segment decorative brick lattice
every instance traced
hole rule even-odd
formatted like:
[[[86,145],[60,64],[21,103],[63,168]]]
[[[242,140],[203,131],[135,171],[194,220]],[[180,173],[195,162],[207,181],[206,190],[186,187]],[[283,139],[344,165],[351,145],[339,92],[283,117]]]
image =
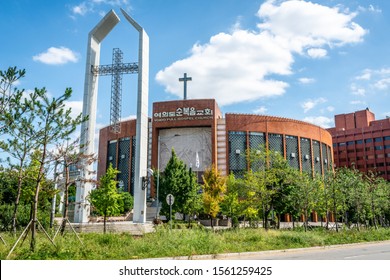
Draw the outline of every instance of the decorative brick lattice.
[[[249,145],[251,152],[252,153],[256,153],[264,150],[265,144],[266,142],[264,133],[258,132],[249,132]],[[264,163],[256,158],[257,159],[252,159],[251,165],[251,169],[254,171],[258,171],[259,170],[263,167]]]
[[[330,165],[328,165],[330,170],[332,170],[333,163],[332,160],[332,154],[331,147],[329,146],[327,146],[328,164]]]
[[[243,176],[244,173],[247,169],[247,163],[245,154],[246,150],[246,132],[238,132],[230,131],[229,134],[229,172],[232,172],[235,176],[239,177]]]
[[[269,149],[277,152],[284,156],[283,141],[283,136],[280,134],[275,134],[269,133],[268,136],[268,141]]]
[[[314,162],[314,171],[320,174],[322,174],[322,164],[320,150],[320,143],[317,141],[313,140],[312,143],[313,148]]]
[[[286,135],[285,139],[286,143],[286,157],[288,161],[290,166],[296,169],[298,169],[300,168],[299,163],[299,156],[298,141],[298,137],[296,136],[292,136]]]
[[[123,191],[128,192],[129,190],[129,179],[130,151],[130,138],[126,137],[128,138],[123,138],[119,140],[118,161],[118,169],[120,172],[117,177],[118,177],[117,180],[123,182]]]
[[[300,138],[301,151],[302,161],[302,171],[308,172],[311,173],[312,171],[312,161],[311,150],[310,139],[304,138]]]
[[[108,145],[107,162],[107,169],[111,163],[114,169],[115,168],[117,167],[117,162],[116,158],[117,152],[117,141],[110,141]]]
[[[322,155],[322,160],[324,167],[324,172],[326,172],[329,168],[329,160],[327,152],[327,148],[326,144],[322,143],[321,145]]]

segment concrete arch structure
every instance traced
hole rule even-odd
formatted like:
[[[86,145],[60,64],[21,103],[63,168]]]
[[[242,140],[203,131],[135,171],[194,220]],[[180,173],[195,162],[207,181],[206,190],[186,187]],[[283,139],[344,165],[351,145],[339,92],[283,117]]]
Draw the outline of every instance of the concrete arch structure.
[[[143,28],[122,9],[120,10],[126,19],[139,33],[138,89],[137,96],[136,153],[135,178],[134,209],[133,222],[142,223],[146,222],[146,191],[142,187],[142,178],[147,175],[147,156],[148,122],[148,94],[149,72],[149,37]],[[98,76],[92,73],[92,67],[100,64],[100,45],[105,38],[119,22],[121,20],[112,9],[90,32],[88,38],[85,79],[83,103],[83,116],[89,116],[88,120],[82,124],[81,129],[80,144],[82,145],[84,154],[94,154],[94,148],[96,117],[98,88]],[[91,180],[94,173],[92,163],[84,163],[80,174],[83,179],[81,183],[77,186],[74,220],[77,223],[87,223],[90,212],[90,206],[87,197],[92,188]]]

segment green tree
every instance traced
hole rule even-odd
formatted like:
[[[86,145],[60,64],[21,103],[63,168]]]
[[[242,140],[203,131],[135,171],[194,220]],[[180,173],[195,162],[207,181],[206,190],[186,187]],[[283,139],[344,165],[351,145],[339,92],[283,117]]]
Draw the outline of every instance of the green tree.
[[[259,149],[247,151],[248,160],[252,169],[253,174],[256,179],[254,181],[255,191],[255,195],[258,199],[256,200],[261,204],[263,221],[263,227],[267,230],[269,226],[268,222],[269,216],[273,211],[282,209],[283,207],[277,203],[285,199],[284,197],[283,191],[288,185],[288,175],[291,168],[288,163],[280,153],[276,151],[268,149],[265,147],[260,147]]]
[[[83,148],[80,144],[78,137],[77,139],[71,141],[67,140],[57,144],[55,149],[50,153],[49,157],[58,165],[62,167],[63,171],[64,178],[63,183],[64,197],[64,201],[63,218],[60,227],[61,234],[63,235],[65,230],[66,222],[68,222],[69,198],[69,189],[72,185],[74,186],[77,178],[71,178],[70,174],[70,170],[72,166],[77,167],[83,164],[90,164],[97,160],[94,155],[87,155],[82,152],[82,148]]]
[[[295,183],[291,193],[291,199],[294,203],[294,213],[298,213],[302,215],[304,219],[304,226],[305,232],[307,229],[309,216],[312,211],[315,210],[319,202],[319,196],[322,192],[322,181],[317,177],[312,177],[309,173],[305,172],[301,172],[297,170],[295,173]]]
[[[351,174],[348,168],[343,167],[336,170],[332,179],[331,177],[329,181],[330,189],[330,202],[332,211],[335,217],[335,223],[337,233],[339,230],[339,221],[340,219],[344,220],[347,211],[349,207],[348,202],[349,204],[349,187],[352,183],[352,179]]]
[[[253,222],[258,220],[260,216],[263,212],[264,206],[267,202],[270,197],[270,191],[266,189],[264,181],[264,173],[261,171],[254,172],[250,170],[244,174],[242,181],[242,185],[245,186],[241,193],[241,207],[245,220],[249,220],[250,224],[253,224]]]
[[[170,160],[169,160],[163,173],[159,177],[160,182],[159,189],[159,201],[162,202],[161,213],[164,215],[168,216],[170,207],[166,202],[166,195],[171,194],[175,197],[175,201],[172,207],[172,215],[175,216],[175,213],[189,214],[194,211],[193,205],[199,190],[199,186],[196,181],[196,178],[191,170],[188,170],[183,161],[178,158],[173,148],[172,151]]]
[[[13,169],[18,170],[18,176],[17,191],[14,203],[14,208],[12,220],[12,229],[16,234],[16,228],[17,212],[20,200],[22,186],[24,175],[23,171],[29,159],[29,154],[35,147],[35,143],[33,138],[31,138],[32,132],[32,126],[35,116],[32,112],[32,108],[30,100],[23,97],[24,90],[18,90],[13,84],[25,75],[25,70],[17,70],[17,67],[10,68],[6,71],[0,71],[0,134],[7,134],[6,140],[0,140],[0,148],[11,156],[16,162],[8,160],[8,165]],[[31,95],[36,93],[30,93]]]
[[[10,117],[10,109],[15,108],[15,101],[20,100],[23,94],[23,90],[18,90],[15,86],[17,81],[25,76],[25,69],[19,70],[18,71],[17,67],[10,67],[4,71],[0,70],[0,134],[4,134],[8,128],[5,123],[5,119]]]
[[[104,220],[104,233],[106,233],[106,223],[107,217],[115,215],[120,213],[121,207],[121,196],[118,192],[116,178],[119,171],[112,167],[111,163],[105,175],[103,175],[100,179],[98,188],[91,191],[88,199],[99,214],[103,216]]]
[[[200,187],[197,181],[197,177],[195,173],[196,172],[193,172],[191,168],[188,171],[188,188],[187,199],[184,204],[183,207],[183,213],[187,214],[188,216],[188,227],[191,227],[191,217],[197,214],[198,216],[202,209],[202,204],[200,192]]]
[[[296,197],[300,195],[300,186],[302,178],[301,177],[303,176],[300,170],[296,169],[290,169],[287,180],[285,189],[289,191],[284,192],[287,196],[284,201],[284,205],[279,208],[286,210],[285,213],[289,213],[291,216],[294,229],[295,227],[295,222],[299,220],[299,218],[302,213],[301,200],[300,202],[301,197]]]
[[[12,221],[12,229],[16,234],[16,228],[17,212],[22,191],[22,186],[26,176],[24,170],[31,160],[31,153],[37,148],[37,144],[34,132],[34,124],[36,116],[33,103],[38,97],[36,92],[30,93],[28,98],[25,98],[17,92],[14,96],[13,101],[13,106],[9,108],[8,112],[3,118],[4,124],[8,127],[4,130],[8,136],[6,140],[0,140],[0,147],[13,158],[8,161],[8,166],[18,171],[18,175],[17,192],[14,203],[14,209]]]
[[[367,214],[367,218],[371,221],[371,225],[378,229],[378,220],[380,220],[380,217],[384,217],[387,209],[388,209],[390,203],[387,195],[389,186],[387,181],[383,178],[379,176],[373,171],[369,171],[368,173],[364,175],[364,180],[366,183],[368,193]]]
[[[330,207],[329,202],[330,199],[329,194],[328,179],[328,175],[326,172],[324,176],[320,174],[316,173],[314,178],[318,181],[319,188],[316,193],[317,197],[316,198],[316,203],[314,209],[314,211],[316,211],[320,218],[321,224],[321,226],[323,226],[324,218],[326,219],[326,226],[328,230],[329,220]]]
[[[223,201],[226,190],[226,179],[222,176],[213,164],[210,168],[206,169],[202,177],[203,177],[204,185],[202,186],[203,192],[203,202],[204,212],[210,217],[211,223],[211,227],[213,227],[213,220],[220,211],[220,203]]]
[[[34,107],[34,111],[36,115],[32,137],[36,140],[36,148],[40,151],[39,166],[37,175],[35,179],[35,193],[33,203],[31,226],[31,240],[30,247],[33,252],[35,249],[36,237],[36,228],[38,209],[38,201],[42,183],[45,175],[45,169],[48,165],[50,159],[48,156],[49,148],[59,142],[68,139],[76,129],[78,125],[85,121],[85,118],[82,118],[81,114],[74,118],[71,115],[71,108],[66,109],[66,102],[71,97],[72,91],[69,87],[66,89],[64,94],[57,98],[51,98],[49,97],[45,88],[41,89],[35,89],[35,95],[33,95],[35,99],[31,100],[31,103]]]
[[[358,170],[354,168],[341,167],[336,170],[335,183],[338,189],[340,197],[340,203],[339,207],[340,209],[339,216],[345,224],[350,225],[351,223],[355,223],[359,231],[360,225],[366,221],[367,217],[367,206],[369,202],[369,197],[367,185],[363,178],[363,174]]]
[[[14,201],[16,196],[17,184],[17,175],[18,177],[17,171],[9,168],[0,167],[0,204],[12,204]]]
[[[231,218],[233,227],[238,227],[238,218],[243,214],[242,207],[242,201],[244,201],[244,195],[242,195],[246,186],[246,185],[242,183],[242,180],[235,178],[234,174],[230,174],[227,178],[226,183],[226,190],[225,194],[224,199],[221,204],[221,212]]]

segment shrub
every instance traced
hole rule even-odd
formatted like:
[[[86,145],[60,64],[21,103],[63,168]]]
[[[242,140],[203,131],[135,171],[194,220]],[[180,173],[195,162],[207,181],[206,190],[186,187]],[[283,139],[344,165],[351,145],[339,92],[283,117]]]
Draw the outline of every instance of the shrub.
[[[0,230],[3,231],[11,230],[13,211],[14,213],[14,205],[12,204],[2,204],[4,205],[0,205]],[[30,220],[30,213],[31,207],[28,205],[19,205],[18,209],[16,225],[18,230],[27,226]]]
[[[134,198],[133,197],[130,193],[126,192],[122,192],[121,195],[122,203],[121,208],[121,213],[124,213],[128,212],[133,209],[134,202]]]

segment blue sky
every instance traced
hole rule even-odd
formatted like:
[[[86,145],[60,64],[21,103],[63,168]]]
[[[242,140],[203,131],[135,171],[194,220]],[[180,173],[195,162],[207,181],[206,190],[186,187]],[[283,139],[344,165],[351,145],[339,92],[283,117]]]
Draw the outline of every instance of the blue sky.
[[[150,38],[150,76],[149,111],[153,102],[182,98],[184,85],[177,80],[186,72],[193,79],[188,84],[188,98],[215,98],[224,113],[251,113],[281,116],[311,122],[324,127],[333,127],[333,115],[370,108],[379,120],[390,114],[389,98],[390,80],[390,40],[388,31],[390,23],[390,2],[375,0],[370,1],[338,0],[289,1],[229,0],[102,0],[50,1],[28,0],[10,1],[0,0],[0,23],[2,27],[0,62],[0,68],[4,70],[10,66],[26,69],[27,74],[17,87],[29,90],[45,87],[53,97],[62,94],[66,87],[72,87],[74,91],[70,105],[76,114],[81,112],[85,70],[85,62],[88,33],[111,8],[115,10],[121,21],[102,43],[101,64],[111,64],[112,49],[118,47],[124,52],[124,62],[136,62],[138,35],[124,18],[119,9],[123,8],[145,29]],[[136,75],[123,75],[123,94],[122,119],[135,115],[136,93]],[[109,105],[111,78],[101,77],[99,83],[98,110],[98,127],[109,125]]]

